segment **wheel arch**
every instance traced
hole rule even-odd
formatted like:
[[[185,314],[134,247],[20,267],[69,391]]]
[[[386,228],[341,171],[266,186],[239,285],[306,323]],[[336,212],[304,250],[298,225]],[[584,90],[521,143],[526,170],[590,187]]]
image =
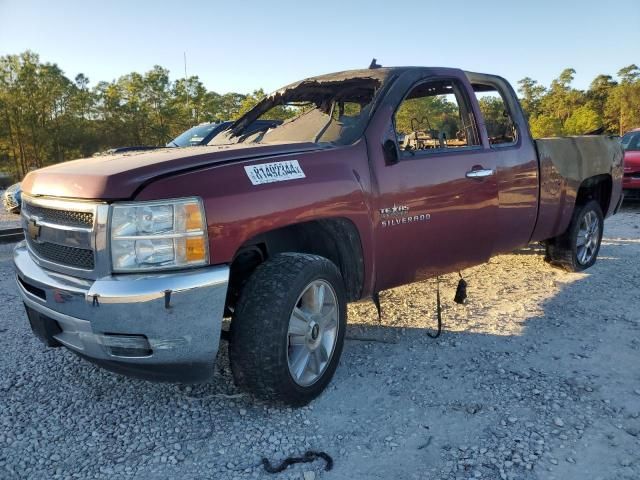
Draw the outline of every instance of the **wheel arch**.
[[[229,290],[227,306],[233,309],[246,281],[258,265],[278,253],[291,252],[315,254],[329,259],[337,266],[343,278],[348,301],[360,300],[363,292],[365,277],[365,265],[361,238],[357,227],[350,219],[342,217],[331,217],[291,224],[258,234],[246,241],[237,249],[231,264]]]
[[[600,206],[604,217],[606,217],[610,207],[613,184],[612,176],[609,174],[599,174],[583,180],[578,189],[575,203],[576,207],[586,204],[590,200],[596,200]]]

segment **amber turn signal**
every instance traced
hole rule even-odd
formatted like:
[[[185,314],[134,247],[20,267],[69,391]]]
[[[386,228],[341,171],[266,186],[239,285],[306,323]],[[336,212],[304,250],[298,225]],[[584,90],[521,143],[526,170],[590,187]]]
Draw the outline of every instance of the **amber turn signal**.
[[[205,237],[192,237],[186,239],[186,259],[188,263],[196,262],[200,262],[206,259],[206,252]]]
[[[202,228],[203,224],[201,212],[198,204],[196,203],[184,204],[184,209],[186,216],[186,220],[185,225],[187,231],[199,230]]]

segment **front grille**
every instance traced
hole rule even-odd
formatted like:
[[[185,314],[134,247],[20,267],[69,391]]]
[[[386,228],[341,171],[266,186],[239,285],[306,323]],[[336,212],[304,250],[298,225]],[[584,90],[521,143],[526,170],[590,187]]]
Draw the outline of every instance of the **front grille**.
[[[107,273],[109,269],[108,253],[104,247],[106,243],[106,224],[109,208],[106,204],[95,203],[58,198],[32,197],[28,194],[23,194],[22,225],[30,252],[45,268],[86,279],[95,279]]]
[[[92,212],[85,212],[61,210],[42,207],[25,203],[24,208],[26,215],[29,217],[35,216],[41,221],[57,225],[73,227],[92,228],[94,216]]]
[[[94,270],[94,255],[92,250],[78,248],[60,245],[52,243],[29,241],[29,245],[34,252],[42,259],[68,266],[88,270]]]

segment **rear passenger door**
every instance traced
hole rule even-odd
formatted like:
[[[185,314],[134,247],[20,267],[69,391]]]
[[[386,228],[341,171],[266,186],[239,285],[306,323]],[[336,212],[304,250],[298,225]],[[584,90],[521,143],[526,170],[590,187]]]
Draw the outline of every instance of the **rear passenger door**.
[[[393,114],[392,127],[400,158],[396,164],[383,166],[377,176],[379,191],[376,201],[378,222],[376,231],[377,263],[377,290],[383,289],[484,262],[489,258],[496,238],[495,224],[498,200],[495,157],[481,143],[476,117],[468,92],[470,87],[463,79],[431,77],[418,81],[409,88]]]
[[[508,83],[499,77],[477,74],[470,74],[470,80],[478,102],[481,113],[479,121],[482,129],[486,129],[489,145],[495,159],[497,168],[496,175],[498,198],[497,227],[502,234],[497,236],[493,249],[493,253],[509,252],[528,243],[534,229],[537,215],[538,195],[538,164],[537,155],[526,126],[526,121],[518,104],[515,95]]]

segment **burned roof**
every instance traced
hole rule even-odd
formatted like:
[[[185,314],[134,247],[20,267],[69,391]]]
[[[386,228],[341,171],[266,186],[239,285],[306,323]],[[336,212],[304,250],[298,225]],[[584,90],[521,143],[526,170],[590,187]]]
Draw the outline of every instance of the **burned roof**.
[[[234,123],[230,128],[233,135],[242,130],[258,118],[262,113],[279,104],[286,102],[294,102],[303,98],[308,101],[310,95],[317,95],[319,100],[333,87],[337,85],[344,89],[344,101],[366,102],[370,101],[380,87],[392,74],[395,69],[387,68],[380,68],[376,69],[365,69],[344,71],[308,78],[295,82],[273,92],[260,101],[254,108]]]

